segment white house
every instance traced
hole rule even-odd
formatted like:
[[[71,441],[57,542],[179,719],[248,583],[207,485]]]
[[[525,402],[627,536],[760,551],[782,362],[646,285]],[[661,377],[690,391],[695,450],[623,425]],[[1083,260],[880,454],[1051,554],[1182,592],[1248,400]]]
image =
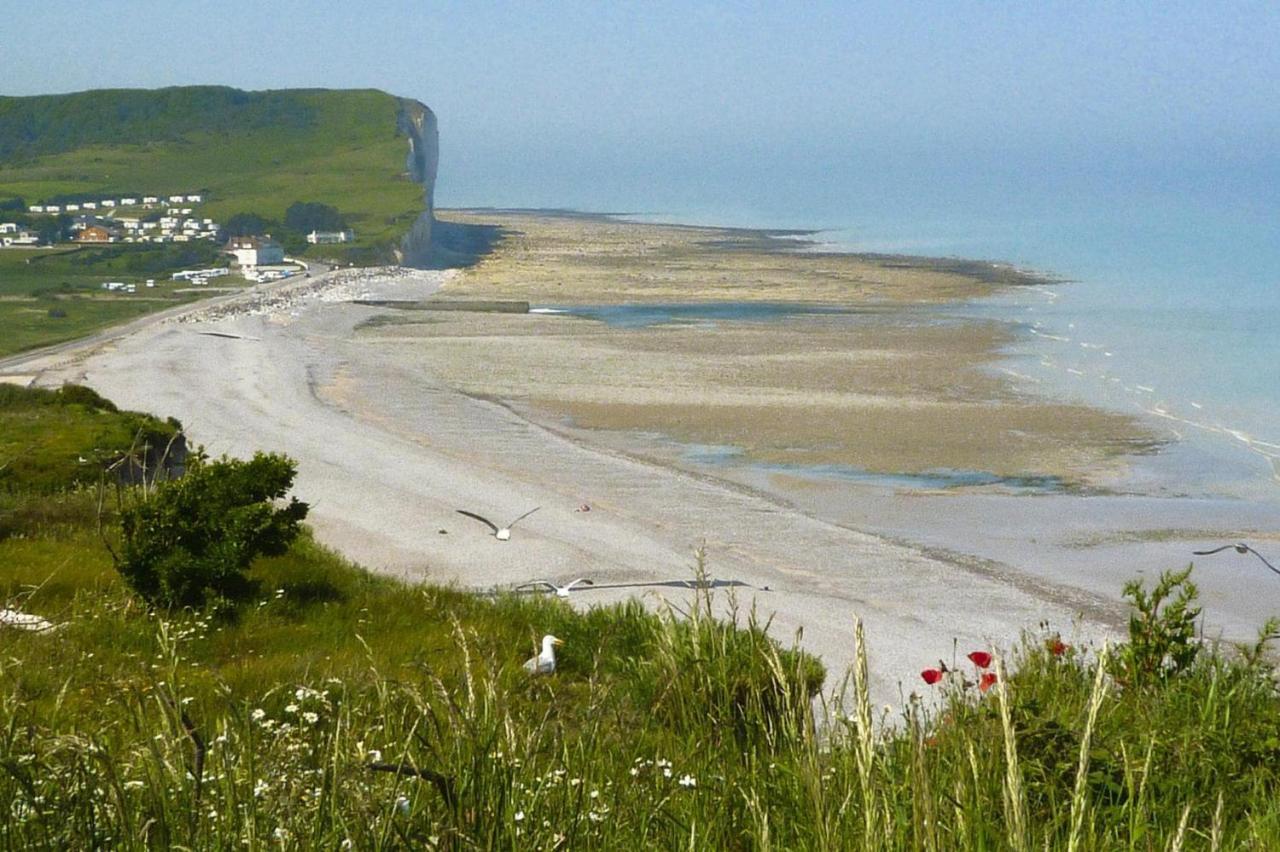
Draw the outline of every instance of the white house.
[[[34,213],[45,213],[45,205],[31,205],[28,209],[29,212]]]
[[[45,212],[51,214],[56,214],[61,212],[61,208],[57,205],[45,205]]]
[[[98,206],[96,202],[83,202],[81,206],[83,210],[96,210]]]
[[[202,203],[202,195],[198,194],[190,194],[186,196],[186,201],[192,203]]]
[[[16,223],[0,223],[0,234],[13,233],[17,233],[18,227]]]
[[[106,199],[101,202],[101,206],[105,208],[113,208],[117,206],[117,201],[110,199]]]
[[[256,266],[283,263],[284,259],[284,254],[282,246],[269,237],[234,237],[227,244],[224,251],[232,255],[240,266]]]
[[[349,230],[334,232],[327,232],[313,231],[308,234],[306,238],[308,243],[313,244],[334,244],[351,242],[354,238],[354,232]]]
[[[81,209],[79,204],[70,203],[66,205],[66,212],[77,212]]]
[[[172,195],[167,198],[170,203],[180,203],[184,201],[184,195]]]
[[[158,197],[154,196],[144,196],[142,200],[142,204],[154,204],[159,201]]]
[[[120,204],[123,206],[129,206],[136,205],[138,202],[137,198],[129,197],[125,197],[120,200]]]

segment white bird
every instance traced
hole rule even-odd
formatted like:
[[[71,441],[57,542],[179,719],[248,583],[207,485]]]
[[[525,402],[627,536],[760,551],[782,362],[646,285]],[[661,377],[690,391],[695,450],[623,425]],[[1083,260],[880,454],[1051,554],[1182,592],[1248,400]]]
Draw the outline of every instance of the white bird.
[[[564,644],[563,641],[547,633],[542,639],[542,648],[541,653],[531,658],[524,663],[524,669],[531,674],[550,674],[555,672],[556,667],[555,646]]]
[[[499,528],[495,523],[480,515],[466,510],[458,509],[456,511],[461,514],[479,521],[490,527],[496,539],[500,541],[506,541],[510,539],[512,528],[520,521],[539,510],[540,507],[536,507],[521,515],[504,527]]]
[[[516,591],[527,589],[531,591],[537,588],[542,588],[560,598],[568,598],[572,590],[579,585],[590,586],[594,585],[593,581],[587,578],[578,578],[563,586],[558,586],[547,580],[537,580],[524,583],[515,587]]]

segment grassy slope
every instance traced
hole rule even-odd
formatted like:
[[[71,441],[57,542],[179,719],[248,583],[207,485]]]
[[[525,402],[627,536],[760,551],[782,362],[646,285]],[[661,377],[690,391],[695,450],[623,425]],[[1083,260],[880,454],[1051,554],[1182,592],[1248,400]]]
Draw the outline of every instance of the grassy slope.
[[[423,192],[404,172],[408,140],[395,129],[399,100],[379,91],[292,91],[247,93],[211,86],[153,91],[107,91],[27,98],[0,98],[0,199],[17,196],[31,203],[66,194],[88,194],[99,197],[203,191],[208,198],[198,212],[222,222],[238,212],[252,212],[278,222],[293,201],[316,201],[333,205],[346,216],[358,236],[353,248],[315,247],[310,252],[322,257],[375,257],[408,230],[423,209]],[[100,292],[103,280],[135,282],[168,275],[130,270],[122,259],[104,260],[93,249],[78,253],[75,261],[41,258],[52,253],[9,249],[0,254],[0,355],[70,339],[194,297],[173,294],[169,286],[128,296]],[[55,289],[64,282],[71,288],[59,305],[30,298],[31,291]],[[50,308],[58,308],[66,317],[50,315]]]
[[[655,617],[634,606],[576,613],[554,599],[488,598],[374,577],[303,539],[287,555],[255,565],[261,599],[230,621],[202,613],[149,614],[123,589],[93,528],[93,491],[33,494],[17,489],[4,498],[0,511],[22,520],[22,534],[0,538],[0,596],[65,624],[57,633],[0,637],[0,838],[3,847],[156,846],[334,848],[349,838],[356,848],[1004,848],[1022,845],[1011,833],[1014,813],[1023,813],[1027,848],[1066,847],[1078,808],[1082,849],[1167,848],[1185,819],[1184,848],[1207,848],[1215,832],[1225,848],[1274,848],[1280,833],[1280,708],[1272,673],[1210,655],[1181,676],[1144,688],[1111,681],[1092,730],[1089,768],[1077,786],[1077,763],[1094,677],[1094,658],[1082,648],[1055,657],[1038,641],[1024,647],[1006,687],[981,694],[959,671],[942,686],[943,706],[933,714],[911,700],[901,726],[881,741],[863,737],[857,719],[875,711],[854,700],[854,718],[837,717],[821,738],[807,721],[807,687],[816,672],[750,633],[708,619],[709,600],[686,621]],[[518,667],[544,631],[566,639],[557,675],[532,682]],[[408,762],[441,775],[425,781],[368,769],[376,759]],[[1011,776],[1000,702],[1007,702],[1018,762]],[[195,740],[204,744],[203,785],[195,781]],[[1012,776],[1022,794],[1007,798]]]
[[[127,192],[163,194],[206,190],[209,197],[201,211],[221,222],[236,212],[252,212],[280,221],[292,201],[317,201],[337,206],[352,222],[359,246],[387,245],[404,233],[423,208],[422,188],[404,175],[407,141],[395,128],[399,101],[386,93],[370,90],[331,91],[311,90],[238,94],[252,99],[247,104],[226,104],[211,95],[234,90],[196,87],[141,93],[106,91],[64,96],[0,99],[0,143],[5,120],[19,124],[18,107],[34,112],[74,108],[68,101],[96,104],[98,109],[75,122],[40,129],[56,139],[46,145],[0,151],[0,197],[21,196],[29,202],[75,192],[114,195]],[[150,113],[130,116],[107,133],[75,135],[96,121],[109,122],[112,103],[153,100],[164,105],[163,121]],[[275,109],[256,107],[258,100],[277,101]],[[67,151],[56,140],[71,133]]]
[[[129,269],[128,256],[106,257],[111,250],[85,247],[78,249],[7,250],[0,253],[0,356],[82,337],[99,330],[155,311],[194,300],[200,294],[177,291],[189,289],[189,284],[173,284],[165,274]],[[101,290],[103,281],[119,281],[138,285],[135,295]],[[237,286],[246,283],[238,276],[217,279],[217,286]],[[134,251],[131,256],[159,257],[164,250]],[[142,287],[146,278],[159,279],[156,288]]]

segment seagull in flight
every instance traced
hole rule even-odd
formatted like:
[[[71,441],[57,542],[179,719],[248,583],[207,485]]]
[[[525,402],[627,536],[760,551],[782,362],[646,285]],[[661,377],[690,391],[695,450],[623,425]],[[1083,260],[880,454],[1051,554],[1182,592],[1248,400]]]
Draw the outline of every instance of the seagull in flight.
[[[460,509],[455,510],[460,514],[479,521],[489,527],[497,540],[502,541],[510,540],[512,528],[522,520],[540,509],[540,507],[536,507],[521,515],[507,525],[501,528],[488,519],[476,513]]]
[[[1213,549],[1201,551],[1193,551],[1193,555],[1212,555],[1229,549],[1233,549],[1238,553],[1242,554],[1251,553],[1255,556],[1269,569],[1280,576],[1280,569],[1273,565],[1261,554],[1246,543],[1241,542],[1233,545],[1231,544],[1221,546]]]
[[[544,590],[549,593],[554,593],[556,597],[567,599],[574,588],[579,585],[588,586],[594,586],[593,581],[587,578],[578,578],[563,586],[558,586],[547,580],[537,580],[524,583],[514,587],[515,591],[527,590],[531,591]]]
[[[548,634],[543,636],[541,653],[530,658],[522,665],[528,673],[535,675],[555,673],[556,666],[555,646],[562,645],[563,641],[552,635]]]

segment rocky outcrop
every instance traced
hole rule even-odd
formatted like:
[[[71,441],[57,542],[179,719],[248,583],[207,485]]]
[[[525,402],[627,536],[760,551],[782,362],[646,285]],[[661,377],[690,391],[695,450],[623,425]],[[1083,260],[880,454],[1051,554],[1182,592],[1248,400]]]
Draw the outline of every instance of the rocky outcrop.
[[[427,106],[415,100],[401,99],[397,122],[399,130],[407,136],[409,145],[406,167],[411,179],[423,186],[425,209],[402,240],[396,257],[402,265],[423,267],[428,265],[431,257],[434,202],[433,196],[438,160],[438,129],[435,115]]]

